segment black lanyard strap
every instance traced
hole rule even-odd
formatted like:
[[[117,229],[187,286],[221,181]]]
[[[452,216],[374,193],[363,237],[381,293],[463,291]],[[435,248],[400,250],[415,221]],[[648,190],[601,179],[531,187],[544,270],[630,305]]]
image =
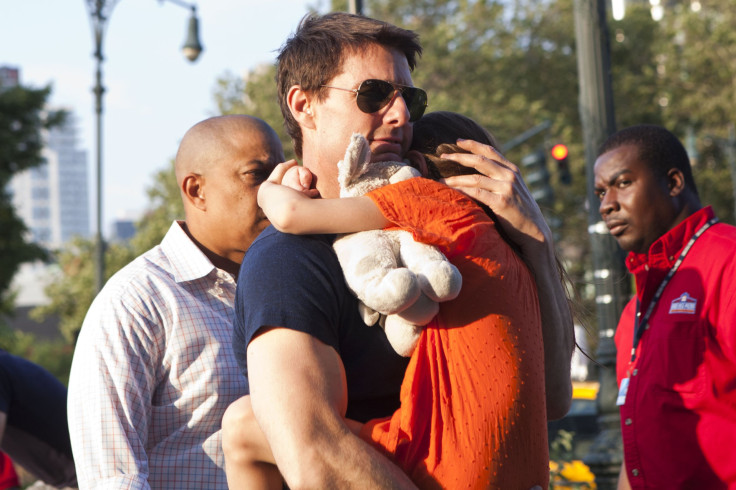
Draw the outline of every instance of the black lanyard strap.
[[[680,254],[677,260],[664,279],[661,283],[654,295],[645,314],[641,318],[640,303],[637,296],[637,303],[635,321],[635,331],[631,353],[631,358],[630,363],[634,363],[636,356],[636,349],[640,341],[649,319],[666,286],[670,281],[682,263],[695,242],[707,229],[718,221],[718,217],[714,217],[702,226],[697,231],[691,238]]]

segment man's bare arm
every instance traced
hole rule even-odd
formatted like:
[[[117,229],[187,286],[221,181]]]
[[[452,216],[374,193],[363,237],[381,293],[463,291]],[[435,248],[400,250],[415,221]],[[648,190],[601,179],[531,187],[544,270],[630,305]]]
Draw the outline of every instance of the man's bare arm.
[[[477,170],[482,174],[457,176],[446,179],[447,184],[488,205],[496,214],[499,224],[513,242],[519,245],[522,257],[534,276],[537,287],[543,328],[547,406],[548,419],[562,418],[570,408],[572,393],[570,373],[570,364],[574,343],[574,333],[571,310],[556,258],[551,232],[539,208],[525,184],[517,167],[507,160],[492,147],[468,140],[461,140],[457,143],[471,154],[451,154],[444,157]]]
[[[351,432],[344,421],[347,399],[347,390],[343,365],[336,351],[308,334],[284,328],[269,328],[252,340],[248,347],[248,367],[252,404],[256,419],[266,435],[279,469],[290,488],[384,488],[411,489],[416,488],[407,476],[395,465]]]

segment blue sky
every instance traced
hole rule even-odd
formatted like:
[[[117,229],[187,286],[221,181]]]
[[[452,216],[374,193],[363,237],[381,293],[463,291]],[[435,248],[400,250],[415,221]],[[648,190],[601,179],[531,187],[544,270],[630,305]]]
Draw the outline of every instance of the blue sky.
[[[103,232],[107,234],[111,220],[119,217],[134,216],[147,206],[146,188],[152,185],[152,176],[174,157],[181,136],[195,123],[216,113],[213,94],[217,77],[227,73],[241,75],[260,64],[274,61],[278,48],[294,29],[313,1],[301,0],[198,0],[197,10],[200,21],[200,36],[204,51],[197,62],[192,64],[181,55],[189,14],[188,10],[170,2],[157,0],[119,0],[111,13],[104,42],[103,74],[105,88],[103,130]],[[21,68],[21,84],[38,88],[52,83],[51,104],[70,108],[78,119],[81,148],[87,149],[90,181],[90,200],[94,200],[95,156],[95,129],[93,88],[95,64],[92,32],[85,0],[0,0],[0,64]]]

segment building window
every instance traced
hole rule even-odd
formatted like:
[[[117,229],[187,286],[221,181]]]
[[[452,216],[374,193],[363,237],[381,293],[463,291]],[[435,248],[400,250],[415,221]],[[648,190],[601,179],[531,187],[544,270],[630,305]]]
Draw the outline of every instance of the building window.
[[[49,189],[46,187],[34,187],[33,189],[32,187],[31,195],[34,200],[45,200],[49,199]]]
[[[32,211],[32,215],[34,220],[40,220],[49,219],[50,215],[50,211],[48,207],[34,207]]]

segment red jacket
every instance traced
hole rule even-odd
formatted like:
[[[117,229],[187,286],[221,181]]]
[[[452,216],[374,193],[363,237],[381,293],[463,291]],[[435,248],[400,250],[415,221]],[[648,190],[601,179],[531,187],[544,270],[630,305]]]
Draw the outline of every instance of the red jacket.
[[[616,333],[618,382],[627,377],[630,381],[624,404],[620,407],[626,469],[632,488],[694,489],[736,489],[736,227],[715,223],[697,239],[679,268],[665,288],[651,315],[637,348],[635,361],[630,363],[633,340],[637,297],[643,317],[657,289],[692,236],[714,216],[711,207],[696,212],[655,242],[647,254],[629,254],[626,265],[635,276],[637,295],[625,308]]]
[[[16,472],[11,458],[5,452],[0,452],[0,490],[10,489],[11,488],[20,487],[19,479]]]

